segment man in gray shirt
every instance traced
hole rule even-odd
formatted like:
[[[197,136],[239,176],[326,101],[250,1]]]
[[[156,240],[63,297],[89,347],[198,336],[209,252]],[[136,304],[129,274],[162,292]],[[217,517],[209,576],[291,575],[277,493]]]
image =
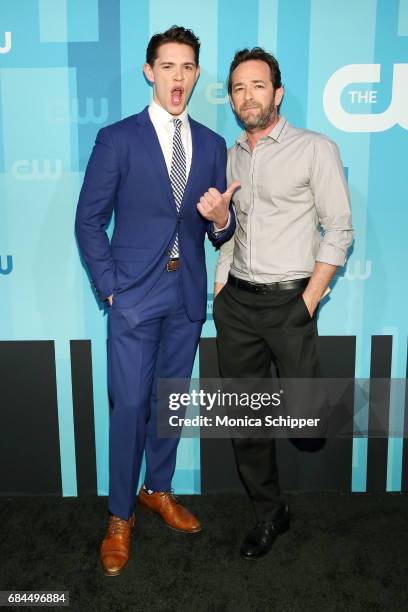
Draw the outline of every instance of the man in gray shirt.
[[[245,130],[229,151],[228,182],[239,181],[240,187],[233,196],[237,225],[235,236],[221,247],[215,278],[214,299],[214,319],[217,329],[217,346],[221,376],[228,378],[267,379],[273,361],[280,379],[312,379],[319,376],[316,315],[318,305],[337,269],[345,264],[347,251],[353,236],[348,190],[336,144],[323,135],[291,126],[278,112],[283,95],[279,65],[275,58],[259,48],[237,52],[230,67],[228,86],[232,108]],[[246,559],[255,559],[269,552],[276,537],[289,528],[289,509],[280,491],[273,436],[269,439],[250,438],[234,438],[233,443],[238,469],[253,504],[257,523],[242,543],[241,554]]]

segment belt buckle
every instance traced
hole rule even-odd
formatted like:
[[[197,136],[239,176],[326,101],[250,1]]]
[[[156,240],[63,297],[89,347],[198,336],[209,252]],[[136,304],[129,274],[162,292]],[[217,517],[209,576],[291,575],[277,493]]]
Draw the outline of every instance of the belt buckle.
[[[179,268],[179,259],[177,258],[175,259],[171,259],[167,262],[166,266],[166,270],[169,272],[173,272],[178,270]]]

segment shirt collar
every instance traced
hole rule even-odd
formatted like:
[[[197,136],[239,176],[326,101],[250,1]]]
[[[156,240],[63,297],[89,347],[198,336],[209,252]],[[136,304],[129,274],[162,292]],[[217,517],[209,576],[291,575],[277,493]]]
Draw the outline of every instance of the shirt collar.
[[[176,117],[172,115],[156,102],[153,99],[149,106],[149,112],[150,118],[158,124],[163,127],[167,127],[169,123],[173,121],[174,117],[180,119],[186,128],[188,124],[188,114],[186,108],[181,114]]]
[[[274,140],[279,143],[281,142],[287,130],[289,124],[284,116],[280,116],[279,120],[275,126],[271,130],[264,138],[270,138]],[[247,142],[248,138],[245,131],[241,133],[236,142],[241,145]]]

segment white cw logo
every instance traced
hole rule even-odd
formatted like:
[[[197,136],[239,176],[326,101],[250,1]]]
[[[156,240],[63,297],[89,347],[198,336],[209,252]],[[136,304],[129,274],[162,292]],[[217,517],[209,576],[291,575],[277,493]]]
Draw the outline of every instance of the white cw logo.
[[[0,47],[0,54],[4,54],[9,53],[12,47],[11,36],[11,32],[9,31],[4,32],[5,45]]]
[[[80,114],[79,109],[79,101],[77,97],[73,101],[73,115],[77,120],[79,124],[86,124],[88,123],[101,124],[106,122],[108,118],[109,113],[108,106],[108,100],[106,97],[100,98],[99,103],[99,107],[100,111],[98,116],[96,113],[95,110],[95,99],[87,97],[85,100],[86,109],[84,114]]]
[[[51,160],[47,159],[42,160],[42,168],[41,165],[41,161],[37,159],[31,160],[16,160],[11,167],[11,172],[13,177],[19,180],[56,179],[60,178],[62,171],[62,159],[54,159],[55,167],[53,171],[51,167]]]
[[[386,111],[379,113],[362,113],[356,114],[345,111],[341,104],[341,96],[344,89],[354,83],[380,83],[381,64],[351,64],[341,68],[334,73],[327,82],[323,95],[323,107],[329,121],[339,129],[346,132],[379,132],[387,130],[397,124],[408,130],[408,64],[394,64],[393,73],[392,95],[390,104]],[[364,92],[349,92],[352,102],[376,103],[376,92],[368,89]]]
[[[108,120],[109,114],[109,108],[108,99],[105,97],[98,99],[87,97],[81,104],[78,98],[73,98],[69,109],[66,101],[57,100],[48,102],[46,116],[49,121],[60,123],[65,123],[70,122],[82,125],[90,123],[97,124],[103,124]],[[95,111],[99,105],[99,114]],[[80,105],[82,108],[82,114],[80,111]]]
[[[368,260],[364,262],[364,271],[362,268],[362,263],[360,260],[356,260],[353,265],[353,270],[351,267],[350,263],[348,263],[344,275],[339,277],[341,279],[345,279],[350,281],[359,280],[366,280],[371,277],[372,271],[372,261]]]
[[[205,94],[207,101],[211,104],[217,105],[226,104],[229,102],[229,98],[228,94],[222,96],[218,96],[217,93],[222,93],[225,87],[225,85],[221,82],[215,82],[208,85],[206,89]]]

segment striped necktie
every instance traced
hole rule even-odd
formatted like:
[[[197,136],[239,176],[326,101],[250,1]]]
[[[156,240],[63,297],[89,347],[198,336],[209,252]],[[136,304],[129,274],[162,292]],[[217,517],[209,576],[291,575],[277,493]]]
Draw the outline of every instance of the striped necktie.
[[[177,212],[179,212],[186,184],[186,156],[181,137],[181,132],[182,120],[175,118],[173,121],[175,129],[173,139],[173,149],[170,176],[170,180],[176,206]],[[179,257],[178,233],[177,232],[171,252],[171,258]]]

